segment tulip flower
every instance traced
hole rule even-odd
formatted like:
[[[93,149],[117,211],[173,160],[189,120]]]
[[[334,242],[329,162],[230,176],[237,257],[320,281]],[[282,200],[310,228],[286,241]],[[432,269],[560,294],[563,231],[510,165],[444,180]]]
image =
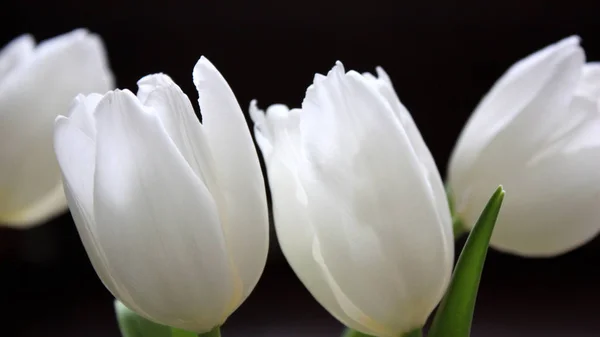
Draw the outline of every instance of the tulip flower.
[[[352,71],[346,73],[340,62],[325,76],[317,74],[312,85],[308,89],[301,109],[289,109],[283,105],[270,106],[265,114],[252,103],[250,112],[255,124],[255,136],[265,159],[272,196],[276,232],[284,254],[296,274],[320,304],[345,325],[366,334],[398,337],[422,326],[443,295],[451,275],[453,260],[453,239],[451,217],[442,182],[434,161],[409,113],[400,102],[386,74],[379,68],[377,77]]]
[[[600,63],[585,63],[585,54],[580,46],[578,37],[570,37],[545,48],[516,63],[496,83],[475,110],[460,136],[449,165],[449,184],[457,218],[469,229],[487,200],[489,190],[500,183],[508,192],[490,244],[499,250],[529,257],[546,257],[561,254],[584,244],[595,236],[600,228]]]
[[[24,35],[15,39],[0,51],[0,134],[2,138],[0,145],[0,224],[21,228],[29,228],[63,212],[67,207],[62,185],[60,171],[52,147],[53,121],[58,115],[66,114],[73,99],[79,93],[105,92],[113,88],[113,78],[108,66],[104,48],[99,37],[81,29],[42,42],[36,46],[32,36]]]
[[[146,76],[139,81],[137,96],[127,90],[116,90],[103,95],[78,96],[71,109],[69,117],[57,117],[54,144],[57,158],[63,173],[65,189],[72,215],[91,262],[102,281],[115,297],[141,316],[154,322],[185,330],[201,333],[220,325],[249,295],[263,271],[268,249],[268,220],[265,187],[256,151],[242,112],[227,82],[207,59],[201,58],[193,70],[193,79],[200,96],[199,103],[203,117],[203,125],[198,120],[188,98],[168,76],[161,74]]]

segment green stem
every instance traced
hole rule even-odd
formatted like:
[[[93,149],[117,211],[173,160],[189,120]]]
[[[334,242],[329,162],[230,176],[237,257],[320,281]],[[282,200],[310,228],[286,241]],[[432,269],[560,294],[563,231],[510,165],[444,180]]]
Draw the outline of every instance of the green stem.
[[[342,336],[343,337],[373,337],[373,336],[366,334],[360,332],[349,328],[347,328],[344,332]],[[422,337],[422,330],[420,329],[416,329],[414,330],[401,336],[402,337]]]
[[[456,212],[454,201],[450,187],[446,185],[446,192],[448,203],[450,210],[452,218],[453,226],[454,239],[456,240],[460,238],[464,234],[468,232],[466,228],[460,218]]]
[[[468,232],[468,230],[466,230],[464,225],[460,218],[456,215],[454,214],[452,215],[453,227],[454,239],[456,240],[458,239],[464,234]]]
[[[352,329],[348,328],[347,328],[342,335],[342,337],[374,337]]]
[[[422,330],[420,329],[416,329],[404,335],[403,337],[422,337]]]
[[[220,329],[221,328],[217,326],[212,330],[204,333],[198,334],[198,337],[221,337]],[[178,337],[174,335],[173,335],[173,337]]]
[[[171,336],[169,337],[196,337],[197,335],[195,333],[184,330],[179,329],[171,327]]]

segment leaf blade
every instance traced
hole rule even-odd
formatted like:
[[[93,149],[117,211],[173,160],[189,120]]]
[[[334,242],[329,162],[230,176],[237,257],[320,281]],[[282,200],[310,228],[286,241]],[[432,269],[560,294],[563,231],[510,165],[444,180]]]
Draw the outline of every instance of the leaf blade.
[[[488,202],[468,237],[457,263],[447,292],[439,306],[428,334],[429,337],[469,337],[477,294],[487,252],[494,227],[501,207],[505,192],[500,185]]]

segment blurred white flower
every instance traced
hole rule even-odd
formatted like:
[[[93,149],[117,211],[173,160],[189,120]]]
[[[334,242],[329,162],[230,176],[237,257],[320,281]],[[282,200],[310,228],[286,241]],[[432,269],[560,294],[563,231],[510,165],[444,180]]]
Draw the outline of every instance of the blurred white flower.
[[[256,285],[265,265],[268,247],[268,220],[265,188],[256,151],[242,112],[230,87],[215,67],[206,58],[201,58],[194,69],[193,78],[199,93],[203,124],[198,121],[188,98],[168,76],[161,74],[146,76],[139,81],[137,97],[128,90],[116,90],[105,95],[78,96],[69,117],[58,117],[55,128],[55,150],[65,180],[65,190],[73,217],[92,264],[107,288],[128,307],[142,316],[159,323],[191,331],[205,332],[222,323],[245,299]]]
[[[273,202],[276,231],[284,254],[297,275],[312,294],[330,313],[347,326],[364,333],[380,336],[398,336],[422,326],[443,295],[450,279],[453,262],[453,238],[451,218],[442,182],[434,161],[409,113],[397,97],[387,75],[379,68],[377,78],[370,74],[362,75],[354,71],[346,72],[340,62],[325,76],[318,74],[308,89],[301,109],[289,109],[283,105],[272,105],[265,114],[252,103],[250,113],[255,123],[255,135],[266,161]]]
[[[47,219],[59,214],[67,209],[60,173],[52,147],[53,122],[57,115],[66,114],[73,99],[79,93],[105,92],[113,88],[113,79],[108,66],[104,48],[99,37],[81,29],[42,42],[36,46],[32,36],[24,35],[12,41],[0,51],[0,224],[15,227],[26,228],[42,223]]]
[[[593,238],[600,228],[600,63],[585,63],[585,54],[580,46],[578,37],[570,37],[545,48],[516,63],[500,78],[476,109],[462,132],[451,159],[449,170],[449,183],[457,215],[468,228],[472,227],[489,197],[489,191],[501,183],[507,192],[490,244],[500,250],[524,256],[539,257],[561,254],[582,245]]]

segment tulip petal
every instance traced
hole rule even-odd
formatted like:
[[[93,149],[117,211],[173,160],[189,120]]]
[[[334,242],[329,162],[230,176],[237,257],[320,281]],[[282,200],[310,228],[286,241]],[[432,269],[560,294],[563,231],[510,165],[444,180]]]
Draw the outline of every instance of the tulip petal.
[[[307,207],[306,194],[299,179],[300,158],[297,125],[295,131],[292,127],[287,134],[295,140],[281,139],[278,143],[277,154],[268,166],[269,177],[273,199],[273,208],[277,237],[283,252],[288,262],[298,277],[313,296],[323,307],[346,326],[375,335],[376,331],[371,330],[347,314],[340,305],[334,293],[320,264],[314,261],[313,246],[317,239],[311,221]]]
[[[218,203],[222,214],[227,214],[227,219],[222,222],[226,235],[229,249],[233,256],[233,260],[238,269],[244,287],[241,299],[247,297],[258,281],[264,267],[268,250],[268,217],[264,182],[255,148],[241,109],[231,89],[221,74],[206,58],[202,57],[195,66],[193,73],[194,82],[199,93],[199,103],[205,132],[214,161],[217,174],[218,184],[223,194],[223,203]]]
[[[118,286],[113,277],[99,244],[95,230],[95,225],[93,205],[93,182],[95,159],[95,141],[70,119],[60,115],[55,122],[54,144],[55,152],[62,171],[66,198],[70,206],[70,210],[85,249],[94,268],[105,286],[114,294],[119,294]],[[86,105],[85,98],[81,97],[73,105],[71,115],[85,114]]]
[[[576,89],[576,95],[579,96],[585,97],[593,101],[600,99],[600,62],[592,62],[584,65],[582,69],[582,76],[577,88]]]
[[[253,130],[256,141],[258,145],[265,160],[271,156],[273,149],[273,143],[272,128],[268,119],[265,112],[259,109],[258,109],[256,100],[252,100],[250,104],[249,110],[249,114],[252,120],[254,125]]]
[[[412,148],[408,137],[388,104],[362,76],[354,72],[346,74],[339,63],[328,75],[326,79],[314,84],[303,102],[302,141],[310,166],[301,168],[302,181],[308,196],[308,208],[319,241],[327,243],[319,247],[324,263],[336,284],[332,284],[332,288],[338,287],[352,304],[367,315],[368,326],[380,335],[399,334],[412,330],[422,324],[440,299],[449,281],[453,259],[453,241],[449,214],[441,218],[436,209],[435,197],[417,155]],[[352,311],[344,308],[350,316]]]
[[[540,161],[535,167],[527,168],[523,174],[511,182],[511,186],[518,187],[519,194],[512,198],[508,199],[500,218],[491,243],[494,248],[523,256],[536,257],[550,257],[562,254],[583,245],[595,237],[600,231],[599,217],[600,175],[597,162],[589,158],[600,158],[600,147],[583,149],[579,151],[551,157]]]
[[[455,148],[450,162],[449,179],[452,186],[465,186],[470,178],[470,170],[478,163],[487,162],[479,158],[479,154],[492,153],[490,147],[500,147],[504,149],[511,149],[511,155],[520,156],[530,156],[539,144],[534,140],[554,130],[561,122],[561,113],[567,110],[570,98],[579,78],[584,56],[577,37],[570,37],[543,49],[514,64],[496,83],[480,103],[465,126]],[[537,134],[531,136],[532,142],[522,144],[522,138],[513,136],[518,132],[530,133],[529,129]],[[491,166],[503,166],[510,165],[512,160],[503,157],[504,163],[490,162]],[[485,190],[493,189],[497,184],[505,184],[501,181],[493,181]],[[530,128],[532,124],[538,125],[543,120],[543,127]],[[484,206],[485,199],[474,208],[479,209]],[[462,200],[456,200],[459,209]],[[507,153],[502,150],[494,153]]]
[[[449,168],[449,179],[454,195],[459,197],[455,201],[457,212],[465,218],[464,224],[469,227],[473,226],[479,210],[484,206],[487,195],[476,200],[472,194],[476,186],[484,191],[492,190],[496,185],[501,184],[510,192],[512,176],[519,176],[523,171],[522,165],[544,151],[554,141],[561,138],[570,128],[570,106],[574,91],[580,78],[584,59],[583,51],[576,45],[578,39],[570,38],[543,50],[518,63],[504,76],[508,78],[514,77],[515,69],[523,68],[523,63],[530,64],[534,60],[538,62],[521,71],[522,83],[507,83],[505,87],[493,88],[474,114],[473,119],[482,123],[487,113],[485,109],[497,110],[507,104],[511,104],[506,111],[519,111],[518,115],[512,116],[510,122],[501,122],[490,119],[487,126],[469,122],[454,151]],[[523,84],[533,81],[541,84],[532,85],[534,89],[524,104],[515,104],[521,101],[520,95],[513,99],[507,95],[520,91],[527,91]],[[496,95],[504,100],[494,106],[485,102]],[[490,129],[498,131],[493,137],[488,138]],[[471,147],[484,144],[479,151]],[[501,219],[498,228],[500,233],[502,226]],[[509,204],[515,193],[508,198]],[[471,138],[469,134],[482,138]],[[499,83],[506,81],[501,79]],[[489,176],[495,174],[499,176]]]
[[[276,133],[280,130],[285,128],[291,114],[289,109],[286,105],[280,104],[274,104],[268,107],[266,112],[258,109],[256,100],[252,100],[250,105],[249,112],[254,124],[254,133],[256,141],[264,157],[266,162],[268,162],[271,156],[276,139]]]
[[[5,141],[0,143],[0,221],[10,223],[14,218],[34,220],[39,219],[40,204],[45,204],[49,214],[64,211],[66,204],[64,197],[55,197],[60,189],[60,173],[52,148],[53,123],[56,116],[66,113],[72,100],[78,93],[101,92],[108,90],[113,83],[107,67],[103,48],[99,38],[82,30],[79,30],[41,43],[28,63],[18,67],[11,72],[9,81],[3,81],[0,85],[0,105],[2,109],[0,116],[0,133]],[[18,225],[33,225],[32,220]],[[49,202],[43,200],[55,200]]]
[[[216,183],[215,170],[212,163],[212,155],[207,143],[203,128],[195,114],[193,107],[187,96],[169,76],[163,74],[147,75],[138,82],[139,89],[138,96],[145,106],[153,108],[156,115],[161,121],[167,133],[183,156],[199,178],[204,182],[212,193],[218,190]]]
[[[439,214],[442,219],[445,224],[451,222],[450,213],[445,211],[448,209],[448,201],[445,195],[443,183],[433,157],[426,144],[411,115],[407,108],[402,104],[395,91],[391,79],[381,66],[376,68],[378,77],[376,79],[373,75],[365,76],[377,89],[387,102],[402,125],[406,133],[411,145],[419,159],[427,176],[431,186]],[[451,230],[450,228],[444,227],[443,230]]]
[[[600,172],[598,168],[600,161],[600,108],[597,103],[581,97],[575,97],[570,108],[571,117],[569,130],[530,160],[516,175],[512,176],[507,187],[519,192],[507,199],[491,243],[497,249],[525,256],[544,257],[559,255],[582,245],[594,238],[600,232],[600,211],[598,207],[600,200]]]
[[[72,105],[68,116],[71,123],[72,123],[91,139],[95,142],[96,136],[96,130],[94,114],[96,108],[99,102],[103,97],[103,95],[93,93],[86,96],[81,94],[76,97]]]
[[[161,323],[190,331],[204,332],[223,322],[229,313],[229,307],[233,297],[232,273],[215,203],[207,189],[179,152],[158,118],[151,111],[147,111],[130,91],[117,91],[106,94],[96,108],[97,146],[94,193],[95,229],[100,245],[110,264],[110,268],[133,302],[128,304],[127,298],[121,298],[129,308],[134,303],[144,310],[138,313],[149,319],[160,319]]]
[[[20,64],[27,62],[29,58],[33,53],[35,46],[35,41],[31,35],[27,34],[15,38],[0,50],[0,82],[6,81],[9,74],[12,71]]]

